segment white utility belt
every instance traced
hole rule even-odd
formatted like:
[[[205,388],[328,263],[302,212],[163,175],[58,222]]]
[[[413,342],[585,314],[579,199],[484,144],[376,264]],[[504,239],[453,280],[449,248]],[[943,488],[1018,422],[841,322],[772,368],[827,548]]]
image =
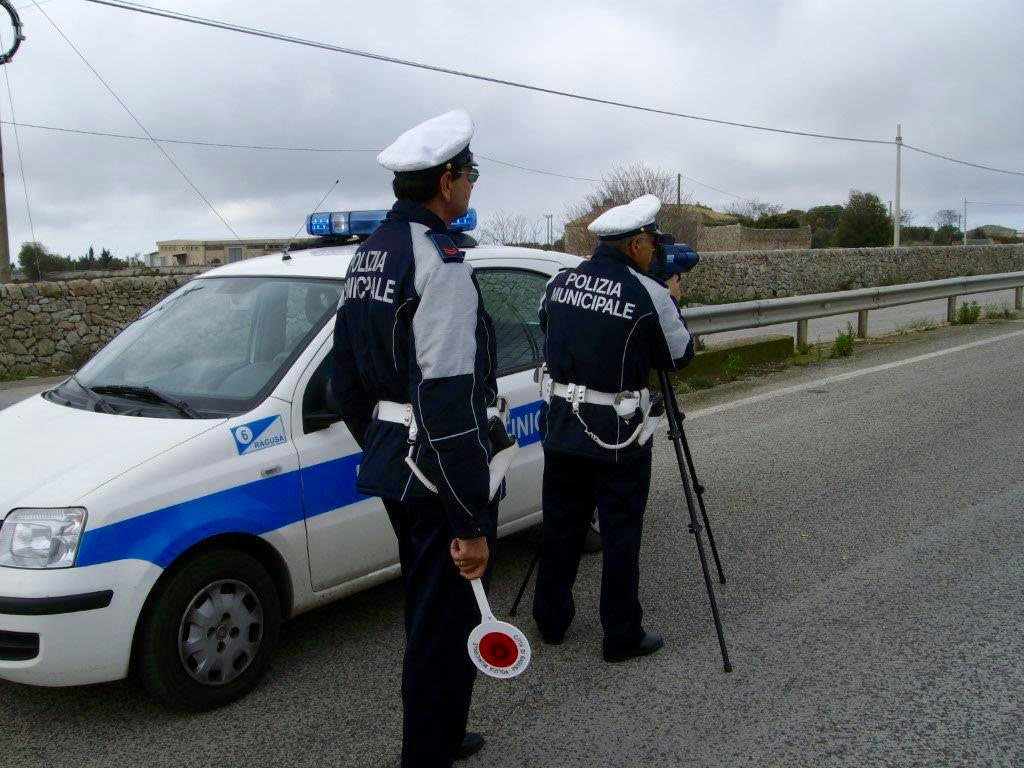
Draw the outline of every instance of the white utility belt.
[[[610,393],[591,389],[585,386],[573,383],[565,384],[554,381],[544,370],[540,375],[541,396],[544,401],[550,404],[552,397],[560,397],[569,403],[575,416],[583,426],[585,434],[599,446],[608,450],[620,450],[636,442],[642,446],[650,440],[661,421],[661,415],[652,415],[652,401],[649,389],[645,388],[639,390]],[[583,403],[613,408],[619,418],[629,419],[639,410],[643,415],[641,422],[627,439],[618,443],[607,443],[595,434],[585,422],[579,408]]]
[[[609,393],[591,389],[585,386],[571,383],[567,384],[556,382],[548,375],[544,374],[541,386],[541,395],[545,402],[550,403],[552,395],[568,400],[574,411],[579,411],[579,406],[584,403],[596,405],[613,407],[621,418],[628,419],[639,409],[646,412],[650,404],[650,391],[646,388],[634,391],[623,391],[616,393]]]
[[[437,495],[438,488],[419,468],[414,457],[417,445],[418,428],[411,404],[383,400],[378,402],[373,415],[377,420],[404,425],[408,430],[409,453],[404,461],[410,470],[427,489]],[[504,478],[518,451],[518,445],[513,438],[508,446],[493,455],[489,464],[489,499],[493,499],[501,487]],[[493,417],[497,417],[506,428],[509,415],[509,404],[507,398],[500,395],[497,399],[498,406],[486,408],[488,421]]]
[[[411,404],[383,400],[378,402],[373,415],[376,419],[391,423],[401,424],[407,427],[409,431],[409,440],[414,443],[418,434],[418,429]],[[498,407],[487,407],[487,418],[497,417],[507,426],[508,420],[508,402],[506,398],[498,397]]]

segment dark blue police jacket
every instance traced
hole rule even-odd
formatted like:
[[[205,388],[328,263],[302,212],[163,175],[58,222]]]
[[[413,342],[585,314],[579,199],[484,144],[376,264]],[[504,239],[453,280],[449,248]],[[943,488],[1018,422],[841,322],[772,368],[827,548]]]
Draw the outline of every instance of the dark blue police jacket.
[[[665,285],[639,272],[627,256],[614,247],[599,244],[592,257],[576,268],[559,272],[548,284],[539,311],[541,327],[545,332],[545,353],[549,374],[556,383],[576,384],[607,393],[639,390],[648,386],[651,369],[676,370],[684,366],[693,355],[693,343],[677,307]],[[600,446],[585,434],[584,427],[566,400],[553,395],[550,405],[542,406],[541,423],[544,449],[610,462],[625,463],[638,458],[653,442],[612,451]],[[580,405],[580,415],[593,433],[609,444],[619,444],[633,433],[644,416],[639,412],[628,419],[620,418],[612,407],[586,403]]]
[[[410,471],[404,461],[409,452],[408,433],[403,425],[372,419],[373,408],[380,399],[411,404],[420,430],[414,457],[419,468],[437,487],[456,537],[471,538],[484,534],[479,524],[488,506],[490,445],[487,435],[486,407],[493,405],[497,395],[495,335],[471,267],[438,216],[418,205],[398,200],[377,231],[359,246],[348,268],[344,293],[335,326],[333,390],[347,426],[364,451],[356,486],[360,492],[393,500],[434,497]]]

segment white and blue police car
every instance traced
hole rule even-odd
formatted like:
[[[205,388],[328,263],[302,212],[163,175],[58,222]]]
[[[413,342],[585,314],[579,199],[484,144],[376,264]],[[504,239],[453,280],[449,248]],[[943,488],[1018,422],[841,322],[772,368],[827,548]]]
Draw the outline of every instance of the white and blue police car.
[[[153,695],[177,707],[203,710],[238,698],[253,686],[269,664],[282,620],[397,576],[397,545],[381,502],[355,492],[360,450],[331,405],[332,329],[347,267],[358,243],[379,225],[387,211],[352,211],[310,215],[306,231],[322,238],[314,248],[230,263],[202,274],[148,310],[62,384],[0,412],[0,679],[45,686],[78,685],[125,678],[133,669]],[[521,446],[500,511],[500,534],[513,532],[540,520],[542,460],[538,425],[540,402],[534,375],[544,348],[535,312],[547,281],[559,269],[580,263],[578,258],[550,251],[476,244],[466,232],[476,225],[473,211],[455,223],[497,329],[499,390],[511,400],[510,429]]]

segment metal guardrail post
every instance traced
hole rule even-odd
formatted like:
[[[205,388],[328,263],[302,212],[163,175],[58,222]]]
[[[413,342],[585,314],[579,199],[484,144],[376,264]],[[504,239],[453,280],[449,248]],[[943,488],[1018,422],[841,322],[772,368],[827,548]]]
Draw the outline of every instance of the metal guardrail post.
[[[802,319],[797,321],[797,338],[796,343],[798,349],[802,349],[807,346],[808,332],[808,319]]]
[[[946,322],[951,325],[955,322],[956,316],[956,296],[951,296],[947,298],[947,315]]]
[[[1018,311],[1024,309],[1024,287],[1016,287],[1015,290],[1015,309]]]
[[[866,339],[868,335],[868,310],[860,310],[858,313],[857,338]]]

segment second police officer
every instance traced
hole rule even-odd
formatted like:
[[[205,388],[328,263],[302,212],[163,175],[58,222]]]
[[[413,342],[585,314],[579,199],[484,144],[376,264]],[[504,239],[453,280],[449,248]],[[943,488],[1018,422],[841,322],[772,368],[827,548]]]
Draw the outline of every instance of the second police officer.
[[[579,566],[584,536],[596,506],[604,556],[600,600],[604,658],[611,663],[655,652],[664,644],[660,635],[644,630],[638,592],[642,524],[649,491],[652,455],[650,438],[655,423],[648,386],[651,369],[678,370],[693,356],[693,343],[676,306],[680,290],[677,276],[666,286],[645,274],[659,251],[659,233],[655,219],[662,205],[658,197],[647,195],[603,213],[587,228],[600,239],[592,257],[576,268],[562,271],[549,282],[540,306],[540,323],[546,335],[547,372],[542,381],[542,431],[545,463],[543,481],[543,541],[532,614],[546,643],[560,644],[576,613],[572,590]]]
[[[364,451],[357,482],[359,492],[382,498],[397,537],[404,584],[406,645],[402,677],[403,719],[402,767],[442,768],[482,747],[483,737],[465,730],[476,671],[467,652],[467,638],[480,618],[469,580],[489,573],[495,545],[498,501],[491,501],[487,408],[496,402],[494,333],[471,268],[447,229],[450,222],[466,213],[477,172],[469,146],[475,126],[465,110],[454,110],[408,130],[378,156],[379,164],[394,172],[393,189],[397,200],[384,222],[357,250],[349,266],[335,331],[333,388],[346,424]]]

